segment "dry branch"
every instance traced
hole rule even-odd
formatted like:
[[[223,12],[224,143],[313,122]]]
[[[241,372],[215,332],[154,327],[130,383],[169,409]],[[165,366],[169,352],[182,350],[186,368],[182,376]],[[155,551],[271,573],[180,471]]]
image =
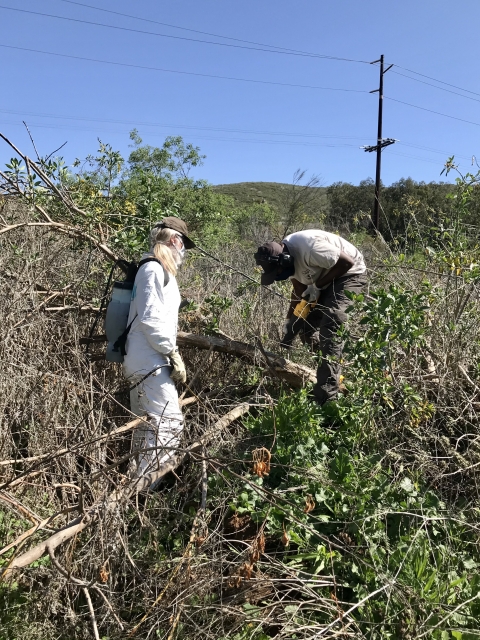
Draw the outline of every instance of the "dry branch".
[[[224,353],[245,359],[248,363],[257,366],[265,366],[280,379],[288,383],[295,388],[302,388],[306,382],[316,383],[316,375],[313,370],[303,365],[291,362],[276,354],[255,347],[246,343],[222,337],[201,335],[183,332],[177,332],[177,344],[182,347],[193,348]],[[97,336],[93,338],[80,338],[80,344],[105,341],[107,336]],[[104,356],[98,356],[99,361]],[[59,307],[59,311],[64,310]],[[97,357],[92,355],[92,359]]]
[[[251,364],[263,366],[264,364],[280,378],[294,387],[301,388],[307,382],[316,382],[316,377],[315,372],[311,369],[305,366],[291,362],[280,356],[271,352],[264,352],[264,359],[255,347],[243,342],[221,338],[214,336],[206,336],[183,332],[179,332],[177,336],[177,344],[182,347],[186,347],[216,351],[229,354],[238,357],[243,358]]]
[[[233,422],[250,410],[252,404],[245,402],[233,409],[216,422],[210,430],[201,438],[192,444],[182,453],[172,458],[158,469],[147,474],[141,478],[132,480],[124,487],[114,491],[108,498],[93,505],[86,514],[78,517],[44,541],[18,557],[13,559],[4,571],[0,578],[4,580],[11,576],[13,571],[27,566],[47,553],[51,552],[59,546],[76,535],[95,522],[102,516],[106,515],[128,499],[132,494],[145,490],[155,482],[180,465],[188,455],[202,449],[213,437],[217,435]]]
[[[26,458],[21,457],[14,459],[0,461],[0,466],[4,466],[22,463],[33,462],[48,458],[50,460],[74,451],[81,448],[77,445],[74,447],[60,449],[52,453],[52,452]],[[135,418],[135,419],[126,424],[96,438],[95,442],[100,442],[114,436],[124,433],[133,429],[139,425],[144,421],[144,418]],[[84,446],[91,443],[87,441],[80,446]]]
[[[63,223],[55,222],[22,222],[0,227],[0,235],[25,227],[41,227],[54,230],[69,236],[79,238],[89,242],[103,253],[111,260],[118,263],[119,267],[124,269],[123,263],[119,261],[118,257],[108,246],[103,243],[98,241],[94,237],[78,228]]]

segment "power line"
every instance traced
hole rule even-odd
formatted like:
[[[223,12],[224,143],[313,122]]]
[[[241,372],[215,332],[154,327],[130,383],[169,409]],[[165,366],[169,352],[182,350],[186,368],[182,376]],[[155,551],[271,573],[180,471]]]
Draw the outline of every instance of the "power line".
[[[312,55],[320,55],[314,53],[263,43],[223,35],[180,26],[151,19],[132,15],[87,4],[70,0],[58,0],[61,2],[101,11],[107,13],[141,21],[156,24],[167,27],[214,37],[221,38],[234,41],[258,46],[278,49],[289,52]]]
[[[195,140],[205,140],[227,142],[234,142],[289,146],[296,146],[332,148],[345,148],[358,149],[358,144],[340,143],[320,143],[304,141],[286,140],[267,140],[247,138],[221,137],[199,135],[195,135]],[[51,124],[44,124],[40,123],[29,126],[32,128],[43,128],[56,130],[73,131],[85,131],[98,132],[98,128],[87,127],[71,125]],[[102,130],[106,133],[128,134],[127,130]],[[13,123],[5,122],[11,126],[25,126],[17,122]],[[160,136],[163,134],[157,133],[151,133],[150,136]]]
[[[452,155],[455,155],[456,158],[460,158],[470,160],[472,156],[465,156],[457,154],[453,154],[451,151],[449,152],[432,148],[399,141],[398,140],[397,144],[408,147],[428,151],[434,153],[440,154],[448,157]]]
[[[327,87],[323,87],[315,85],[306,85],[242,78],[212,74],[207,74],[175,70],[163,68],[131,64],[73,55],[21,47],[10,45],[0,44],[0,47],[40,54],[77,60],[145,70],[210,78],[249,83],[296,88],[345,92],[369,94],[366,90]],[[480,126],[479,123],[474,122],[439,112],[423,107],[385,96],[385,98],[408,106],[477,126]]]
[[[147,127],[154,127],[176,129],[186,129],[192,131],[209,131],[216,132],[260,135],[314,138],[336,140],[364,140],[366,136],[347,136],[339,135],[281,131],[256,130],[232,128],[199,126],[174,123],[162,123],[146,121],[138,121],[98,118],[86,116],[77,116],[46,113],[42,113],[20,110],[0,109],[0,113],[11,115],[31,116],[37,118],[50,118],[54,119],[93,122],[104,124],[117,124],[138,127],[142,126]],[[412,148],[448,156],[453,154],[446,151],[406,142],[398,142],[398,144]],[[470,160],[470,156],[466,156],[455,154],[455,157]],[[34,125],[40,127],[49,127],[51,126],[39,123]],[[66,126],[56,127],[69,130]],[[95,130],[90,128],[81,130]],[[71,130],[76,130],[72,126]],[[233,138],[230,140],[237,140]]]
[[[453,90],[444,88],[445,87],[440,87],[431,83],[406,75],[394,70],[391,72],[414,81],[437,89],[446,92],[468,99],[478,102],[480,102],[480,99],[469,96],[464,95]],[[463,88],[462,91],[466,91]]]
[[[10,45],[0,44],[1,47],[53,56],[118,66],[161,72],[218,79],[259,84],[298,88],[347,92],[360,93],[368,94],[366,90],[324,87],[313,85],[304,85],[292,83],[286,83],[271,81],[242,78],[210,74],[183,71],[125,63],[71,55]]]
[[[393,154],[398,156],[419,160],[425,162],[432,163],[438,166],[440,166],[438,161],[431,159],[421,157],[408,154],[404,154],[400,152],[389,151],[389,155]]]
[[[357,145],[351,144],[325,144],[291,141],[280,141],[239,138],[232,138],[208,136],[195,136],[195,139],[212,141],[217,142],[261,144],[283,146],[300,146],[320,148],[341,148],[358,149]],[[73,127],[45,124],[36,124],[31,127],[59,130],[67,130],[90,132],[95,132],[99,130],[87,127]],[[389,151],[389,155],[393,154],[399,156],[418,160],[439,166],[439,162],[435,160],[418,156],[391,151]],[[109,130],[104,133],[111,133],[124,134],[129,132],[122,130]],[[11,126],[17,126],[22,127],[25,125],[18,123],[5,123]],[[149,134],[154,136],[158,136],[161,134]],[[459,158],[465,156],[455,156]]]
[[[138,121],[107,119],[96,118],[84,116],[75,116],[55,114],[38,113],[21,110],[21,111],[5,109],[0,109],[0,113],[47,118],[73,120],[95,122],[111,124],[122,124],[134,126],[145,126],[195,130],[236,133],[242,133],[264,135],[272,135],[277,136],[281,135],[295,137],[308,137],[328,139],[359,140],[364,140],[365,136],[361,137],[357,136],[340,136],[329,134],[301,133],[295,132],[273,131],[263,130],[259,131],[255,130],[231,128],[211,127],[179,124]]]
[[[389,100],[408,106],[421,110],[445,117],[451,119],[470,124],[477,126],[480,126],[480,123],[475,122],[460,118],[450,115],[439,112],[423,107],[402,101],[400,100],[385,96]]]
[[[278,50],[261,46],[260,47],[248,46],[236,44],[216,42],[212,41],[160,33],[113,25],[80,19],[16,8],[0,5],[0,9],[2,9],[34,15],[101,27],[111,29],[140,34],[193,42],[231,48],[280,54],[285,55],[342,61],[371,64],[367,61],[317,54],[306,53],[284,50]]]
[[[219,137],[202,135],[195,135],[195,140],[203,140],[233,143],[247,143],[271,145],[284,146],[299,146],[319,148],[333,148],[358,149],[357,144],[339,143],[341,144],[327,143],[317,143],[300,141],[282,140],[268,140],[245,138]],[[71,131],[98,132],[98,128],[75,126],[44,124],[34,124],[29,126],[33,127],[51,129],[61,131]],[[388,153],[435,164],[438,166],[438,161],[418,156],[391,151]],[[125,134],[129,131],[113,129],[114,130],[103,130],[104,133],[121,134]],[[24,127],[24,124],[6,122],[5,124]],[[428,150],[428,148],[402,143],[415,148]],[[457,156],[455,153],[455,157],[462,158],[470,160],[470,157],[462,156]],[[162,134],[151,133],[150,135],[156,137]],[[173,127],[182,128],[182,125],[170,125]],[[449,154],[445,152],[430,150],[439,153]],[[283,135],[295,135],[287,133]]]
[[[234,41],[283,51],[305,55],[322,55],[299,50],[237,38],[220,34],[212,33],[163,22],[107,9],[71,0],[58,0],[61,2],[79,6],[141,21],[156,24],[172,28],[208,36],[226,39]],[[396,67],[434,81],[480,97],[480,94],[434,78],[421,73],[403,67],[399,65],[395,65]],[[420,80],[393,70],[393,73],[438,89],[463,97],[478,101],[480,101],[470,97]],[[332,59],[351,61],[350,59],[332,57]],[[358,60],[357,62],[367,62]]]
[[[174,123],[162,123],[146,121],[138,121],[98,118],[86,116],[77,116],[47,113],[43,113],[21,110],[0,109],[0,113],[16,115],[69,120],[95,122],[106,124],[123,124],[137,127],[141,126],[192,130],[261,135],[299,137],[344,140],[364,140],[366,136],[351,136],[297,132],[242,129],[235,128],[215,127],[200,126]],[[451,152],[400,141],[397,144],[444,155],[451,155]],[[461,158],[470,159],[470,156],[454,155]]]
[[[468,93],[470,93],[473,95],[480,96],[480,93],[474,92],[470,90],[466,89],[429,76],[413,70],[403,67],[399,65],[395,65],[396,67],[408,72],[434,81]]]

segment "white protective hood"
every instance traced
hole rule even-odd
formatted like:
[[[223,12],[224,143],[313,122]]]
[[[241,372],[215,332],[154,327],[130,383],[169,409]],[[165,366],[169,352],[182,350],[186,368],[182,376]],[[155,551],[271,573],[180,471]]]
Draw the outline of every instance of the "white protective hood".
[[[176,279],[172,274],[168,274],[168,284],[164,286],[165,274],[162,265],[152,261],[140,267],[136,276],[132,294],[128,323],[132,324],[126,343],[126,355],[124,361],[124,372],[127,377],[141,373],[147,373],[157,366],[168,363],[167,355],[175,349],[178,323],[178,311],[181,299]],[[153,257],[151,253],[143,254],[142,259]]]

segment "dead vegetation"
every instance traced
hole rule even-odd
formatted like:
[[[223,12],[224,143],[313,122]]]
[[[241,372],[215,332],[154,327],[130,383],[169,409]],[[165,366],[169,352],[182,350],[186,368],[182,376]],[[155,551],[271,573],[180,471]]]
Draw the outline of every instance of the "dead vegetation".
[[[60,618],[65,618],[67,631],[90,638],[91,629],[106,628],[110,637],[121,637],[126,629],[142,638],[149,627],[174,629],[179,620],[175,593],[188,601],[199,589],[204,597],[206,583],[211,594],[247,579],[242,573],[235,577],[242,550],[224,562],[231,567],[224,583],[206,558],[221,547],[223,532],[209,532],[205,517],[207,494],[205,473],[216,470],[218,452],[225,451],[239,438],[240,430],[229,426],[253,406],[271,401],[262,390],[262,377],[254,372],[263,370],[281,380],[284,375],[296,386],[313,377],[311,370],[241,342],[183,332],[179,338],[193,383],[184,393],[187,435],[175,463],[130,487],[126,474],[130,448],[129,435],[139,420],[133,420],[128,410],[128,394],[119,368],[96,357],[104,348],[103,341],[87,341],[107,272],[98,251],[45,229],[25,225],[32,213],[14,200],[3,200],[2,219],[11,232],[3,236],[1,265],[3,297],[1,353],[2,366],[0,468],[0,499],[4,515],[3,580],[18,579],[18,569],[26,568],[19,581],[21,588],[36,593],[40,580],[48,584],[49,598],[43,602],[41,617],[35,607],[25,615],[31,632],[48,638]],[[150,564],[155,554],[154,530],[159,522],[181,529],[190,521],[190,531],[182,557],[172,565],[170,553]],[[134,497],[154,481],[169,473],[174,486],[145,498]],[[127,600],[130,610],[126,617],[134,622],[133,601],[145,607],[145,620],[130,624],[124,617]],[[199,330],[205,320],[194,312],[188,325]],[[214,269],[204,273],[206,281],[218,278]],[[199,304],[203,293],[189,288]],[[182,480],[173,471],[183,463]],[[139,549],[149,549],[146,557],[138,559]],[[168,600],[168,616],[159,603]],[[245,329],[240,337],[252,338]],[[201,482],[200,504],[196,503]],[[198,269],[198,259],[190,268]]]
[[[182,397],[187,429],[175,463],[133,485],[127,476],[131,432],[139,422],[128,413],[128,391],[118,366],[103,361],[103,323],[99,316],[113,255],[108,246],[108,228],[87,230],[82,211],[57,189],[54,213],[40,202],[3,198],[0,213],[1,358],[0,403],[0,568],[2,572],[0,634],[21,640],[76,637],[247,640],[335,638],[473,638],[478,625],[479,581],[473,576],[480,559],[477,518],[478,496],[480,378],[477,365],[480,339],[477,280],[458,272],[396,258],[385,245],[368,241],[371,287],[345,335],[345,397],[321,412],[297,389],[312,380],[313,357],[301,346],[286,358],[275,352],[286,301],[245,281],[242,275],[200,254],[190,256],[181,275],[182,294],[193,302],[182,311],[179,339],[189,376]],[[218,252],[222,261],[252,274],[249,258],[241,248],[229,246]],[[161,491],[147,493],[148,485],[162,477]]]

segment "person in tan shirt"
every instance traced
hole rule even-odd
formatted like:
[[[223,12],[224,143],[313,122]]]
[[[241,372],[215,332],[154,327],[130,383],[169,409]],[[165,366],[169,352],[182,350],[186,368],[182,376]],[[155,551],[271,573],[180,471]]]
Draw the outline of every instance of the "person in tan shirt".
[[[254,257],[263,270],[261,281],[263,285],[290,278],[293,289],[281,340],[281,345],[287,348],[291,346],[296,335],[300,334],[302,341],[321,354],[317,371],[317,381],[312,390],[313,398],[321,405],[337,396],[339,389],[341,368],[340,363],[343,346],[337,335],[338,330],[347,318],[346,310],[351,303],[345,292],[361,293],[366,283],[366,267],[362,253],[351,243],[337,235],[321,230],[310,229],[288,235],[281,243],[269,242],[259,247]],[[295,317],[292,312],[303,297],[309,302],[316,302],[316,306],[304,320]]]

